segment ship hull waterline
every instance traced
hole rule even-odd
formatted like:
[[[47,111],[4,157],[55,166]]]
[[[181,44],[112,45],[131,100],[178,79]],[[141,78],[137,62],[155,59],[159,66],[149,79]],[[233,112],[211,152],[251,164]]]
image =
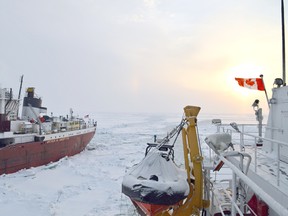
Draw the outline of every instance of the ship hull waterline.
[[[60,138],[51,139],[46,141],[39,141],[33,142],[21,143],[10,145],[0,149],[0,174],[8,174],[13,173],[25,168],[37,167],[38,166],[45,165],[51,162],[55,162],[66,156],[72,156],[77,154],[84,150],[85,148],[93,138],[96,131],[96,127],[95,129],[90,131],[86,133],[78,134],[71,136]]]

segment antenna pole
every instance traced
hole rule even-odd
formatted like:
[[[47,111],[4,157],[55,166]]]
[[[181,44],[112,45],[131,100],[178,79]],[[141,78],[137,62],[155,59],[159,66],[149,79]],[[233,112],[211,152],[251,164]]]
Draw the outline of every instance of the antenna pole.
[[[282,56],[283,70],[283,74],[282,76],[283,80],[283,84],[286,85],[286,70],[285,53],[285,27],[284,10],[284,0],[281,0],[281,12],[282,28]]]

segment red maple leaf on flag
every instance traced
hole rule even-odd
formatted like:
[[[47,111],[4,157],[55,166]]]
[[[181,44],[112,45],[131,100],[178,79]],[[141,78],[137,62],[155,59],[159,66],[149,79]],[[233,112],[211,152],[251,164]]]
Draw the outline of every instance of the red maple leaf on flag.
[[[238,82],[239,86],[244,87],[251,89],[257,89],[255,90],[265,91],[265,88],[264,83],[262,79],[263,78],[236,78],[234,79]]]
[[[250,86],[251,86],[255,85],[255,81],[251,79],[247,79],[246,81],[245,79],[245,83]]]

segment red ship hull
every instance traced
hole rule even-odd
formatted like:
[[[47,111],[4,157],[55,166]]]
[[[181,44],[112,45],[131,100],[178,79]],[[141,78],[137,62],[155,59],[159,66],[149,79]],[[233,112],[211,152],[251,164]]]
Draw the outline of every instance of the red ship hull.
[[[72,156],[79,153],[84,150],[93,137],[96,131],[96,127],[95,129],[86,133],[78,134],[72,136],[68,136],[61,138],[50,139],[46,141],[41,141],[22,143],[15,144],[0,148],[0,175],[6,173],[6,174],[13,173],[25,168],[35,167],[47,164],[51,162],[54,162],[66,156]]]

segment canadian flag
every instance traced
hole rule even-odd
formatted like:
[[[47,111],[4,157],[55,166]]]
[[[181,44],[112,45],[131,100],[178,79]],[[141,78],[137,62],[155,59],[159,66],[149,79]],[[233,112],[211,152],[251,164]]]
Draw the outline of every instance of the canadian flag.
[[[256,90],[265,91],[265,87],[263,81],[263,79],[261,78],[235,78],[235,79],[238,83],[240,86],[245,87],[247,88]]]

